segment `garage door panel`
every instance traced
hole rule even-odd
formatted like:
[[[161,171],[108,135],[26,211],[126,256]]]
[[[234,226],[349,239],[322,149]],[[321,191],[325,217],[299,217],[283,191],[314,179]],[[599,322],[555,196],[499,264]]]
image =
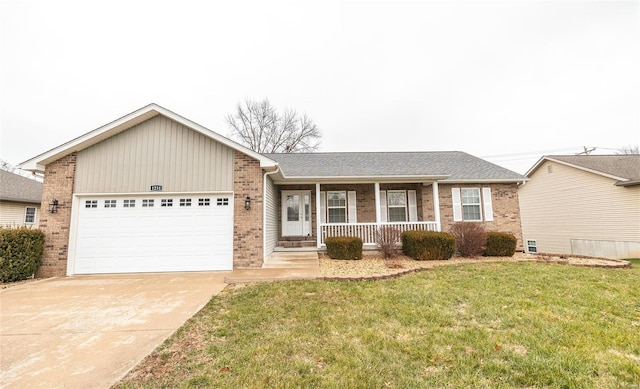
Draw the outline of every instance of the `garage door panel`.
[[[140,272],[226,270],[232,270],[233,242],[233,211],[231,194],[217,195],[185,195],[175,196],[93,197],[80,198],[76,231],[75,273]],[[198,198],[210,198],[209,206],[199,206]],[[162,199],[172,199],[173,207],[161,207]],[[191,199],[191,206],[179,206],[181,199]],[[153,207],[142,207],[144,199],[153,201]],[[126,199],[128,204],[134,203],[135,207],[123,207]],[[226,205],[217,205],[218,198],[227,200],[221,202]],[[108,203],[109,207],[105,208],[104,203]]]

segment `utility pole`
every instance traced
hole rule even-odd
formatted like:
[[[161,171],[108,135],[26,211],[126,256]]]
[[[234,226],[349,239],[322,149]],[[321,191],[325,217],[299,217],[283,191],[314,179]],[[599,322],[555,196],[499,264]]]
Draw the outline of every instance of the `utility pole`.
[[[595,149],[596,151],[596,147],[591,148],[589,149],[585,146],[583,146],[584,151],[574,154],[577,155],[590,155]]]

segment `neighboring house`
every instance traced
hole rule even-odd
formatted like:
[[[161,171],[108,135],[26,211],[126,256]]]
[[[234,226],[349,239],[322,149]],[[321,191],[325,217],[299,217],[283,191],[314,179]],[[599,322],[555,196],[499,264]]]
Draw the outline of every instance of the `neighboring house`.
[[[468,220],[485,223],[487,229],[512,232],[521,240],[517,187],[526,177],[462,152],[271,154],[262,155],[159,106],[152,104],[22,163],[24,169],[41,172],[45,174],[43,202],[58,201],[58,213],[44,213],[40,224],[47,240],[40,276],[91,273],[224,270],[262,266],[265,258],[280,246],[307,245],[323,248],[325,236],[359,235],[369,247],[374,244],[376,226],[386,224],[402,229],[446,230],[454,221]]]
[[[0,170],[0,226],[5,227],[14,227],[27,226],[38,227],[40,215],[40,206],[43,184],[33,179],[30,179],[4,170]]]
[[[526,174],[529,180],[519,191],[522,228],[526,251],[536,253],[573,254],[614,258],[640,257],[640,155],[576,155],[570,156],[544,156]]]

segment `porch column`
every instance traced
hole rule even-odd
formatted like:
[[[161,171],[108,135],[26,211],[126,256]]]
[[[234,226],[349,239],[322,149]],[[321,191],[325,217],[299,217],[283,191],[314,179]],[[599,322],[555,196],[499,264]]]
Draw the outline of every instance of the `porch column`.
[[[321,226],[320,226],[322,218],[321,219],[320,198],[320,183],[316,183],[315,193],[316,197],[316,228],[317,248],[320,249],[321,247]]]
[[[433,193],[434,214],[436,225],[436,227],[437,231],[441,231],[440,207],[439,201],[439,197],[438,182],[434,181],[432,185]]]
[[[375,201],[375,205],[376,223],[379,225],[381,221],[380,204],[380,187],[379,182],[375,182],[374,185]]]

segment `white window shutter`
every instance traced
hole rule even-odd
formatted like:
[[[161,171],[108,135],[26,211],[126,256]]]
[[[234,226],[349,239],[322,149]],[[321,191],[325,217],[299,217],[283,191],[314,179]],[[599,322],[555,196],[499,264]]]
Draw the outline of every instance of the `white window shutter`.
[[[356,195],[356,191],[348,191],[348,222],[351,223],[357,223],[357,212]]]
[[[416,191],[414,190],[408,190],[407,192],[408,198],[408,202],[409,220],[410,222],[414,222],[418,221]]]
[[[484,208],[485,221],[493,221],[493,210],[492,206],[491,189],[490,187],[486,187],[482,188],[482,193]]]
[[[321,224],[327,223],[326,222],[326,192],[321,190],[320,195],[320,215],[319,219]]]
[[[452,188],[452,192],[453,214],[453,218],[455,222],[462,221],[462,212],[461,195],[460,188]]]
[[[380,191],[380,214],[381,218],[380,222],[387,222],[387,204],[386,191]]]

